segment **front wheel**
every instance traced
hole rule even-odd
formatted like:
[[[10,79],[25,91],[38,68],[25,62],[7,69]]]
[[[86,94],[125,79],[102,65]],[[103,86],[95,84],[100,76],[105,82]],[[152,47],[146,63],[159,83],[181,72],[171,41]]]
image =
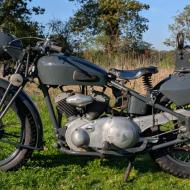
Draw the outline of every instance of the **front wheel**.
[[[31,156],[32,152],[32,150],[26,149],[19,145],[25,145],[34,146],[36,141],[36,133],[34,125],[32,125],[32,122],[30,117],[30,113],[27,112],[27,110],[23,104],[16,99],[8,110],[7,112],[0,121],[0,170],[5,171],[17,169],[20,166]],[[1,89],[0,88],[0,96],[1,98],[5,90]],[[4,106],[6,106],[6,104],[10,101],[6,101]],[[9,94],[10,98],[13,95]]]

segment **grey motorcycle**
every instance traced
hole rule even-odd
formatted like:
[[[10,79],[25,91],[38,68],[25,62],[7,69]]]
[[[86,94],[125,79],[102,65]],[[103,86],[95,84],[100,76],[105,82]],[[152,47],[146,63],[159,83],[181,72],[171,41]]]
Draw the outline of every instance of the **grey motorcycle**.
[[[41,119],[37,109],[32,101],[22,88],[29,82],[35,82],[37,78],[39,87],[43,93],[44,97],[57,140],[56,147],[63,153],[75,156],[122,157],[128,158],[129,162],[125,175],[125,180],[127,180],[135,159],[138,154],[149,153],[155,162],[165,171],[182,178],[190,178],[190,112],[189,108],[190,100],[190,53],[189,48],[184,46],[184,36],[181,32],[177,38],[178,48],[176,51],[177,56],[175,72],[161,81],[154,87],[151,82],[151,76],[158,72],[157,68],[152,66],[141,68],[134,70],[124,70],[112,69],[107,71],[100,67],[85,60],[63,53],[63,49],[56,45],[51,39],[29,38],[37,41],[35,46],[29,45],[23,49],[22,41],[24,38],[19,39],[11,35],[5,30],[1,29],[0,34],[0,57],[7,61],[3,69],[3,74],[8,80],[0,79],[0,169],[4,171],[13,170],[21,166],[31,155],[33,150],[43,150],[43,129]],[[125,85],[128,81],[137,79],[141,77],[146,91],[146,95],[139,94]],[[49,88],[58,88],[60,93],[55,98],[55,104],[52,103],[49,93]],[[110,106],[110,97],[104,93],[107,88],[111,89],[116,101],[114,106]],[[66,86],[72,86],[77,84],[81,91],[67,90]],[[67,123],[61,122],[66,115]]]

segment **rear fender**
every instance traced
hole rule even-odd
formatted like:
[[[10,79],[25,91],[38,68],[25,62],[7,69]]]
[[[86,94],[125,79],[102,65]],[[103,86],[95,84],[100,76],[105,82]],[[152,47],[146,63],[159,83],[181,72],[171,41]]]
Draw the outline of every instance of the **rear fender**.
[[[167,77],[162,80],[157,84],[153,87],[153,90],[159,90],[162,84],[163,84],[171,78],[171,76],[169,76]]]
[[[181,73],[179,74],[171,75],[171,76],[165,79],[158,84],[155,88],[159,90],[159,92],[160,92],[170,100],[176,104],[178,106],[183,106],[190,103],[190,73]]]

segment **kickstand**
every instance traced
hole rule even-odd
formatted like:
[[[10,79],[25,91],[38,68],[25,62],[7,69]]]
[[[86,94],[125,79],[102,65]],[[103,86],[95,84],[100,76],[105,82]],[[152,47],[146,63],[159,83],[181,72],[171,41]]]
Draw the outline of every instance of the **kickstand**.
[[[129,158],[129,162],[126,170],[124,176],[124,181],[127,182],[131,171],[132,169],[135,158],[135,156],[133,156]]]

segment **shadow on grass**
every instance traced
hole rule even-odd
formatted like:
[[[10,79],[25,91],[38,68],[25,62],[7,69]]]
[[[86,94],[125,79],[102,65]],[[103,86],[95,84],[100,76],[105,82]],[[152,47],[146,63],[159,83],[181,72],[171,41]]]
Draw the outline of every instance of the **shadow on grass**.
[[[34,167],[47,168],[51,168],[63,165],[68,165],[66,166],[73,165],[78,165],[82,167],[86,166],[88,163],[101,158],[94,157],[74,156],[62,154],[58,154],[47,155],[43,154],[34,154],[34,155],[31,160],[31,164],[29,162],[29,166],[32,165],[33,169]],[[138,171],[139,174],[142,174],[148,172],[156,173],[160,171],[159,167],[155,164],[148,154],[144,155],[142,155],[137,157],[134,164],[134,168]],[[111,158],[106,158],[101,160],[101,166],[110,167],[114,169],[124,169],[126,168],[128,163],[127,158],[123,158],[113,157]]]

